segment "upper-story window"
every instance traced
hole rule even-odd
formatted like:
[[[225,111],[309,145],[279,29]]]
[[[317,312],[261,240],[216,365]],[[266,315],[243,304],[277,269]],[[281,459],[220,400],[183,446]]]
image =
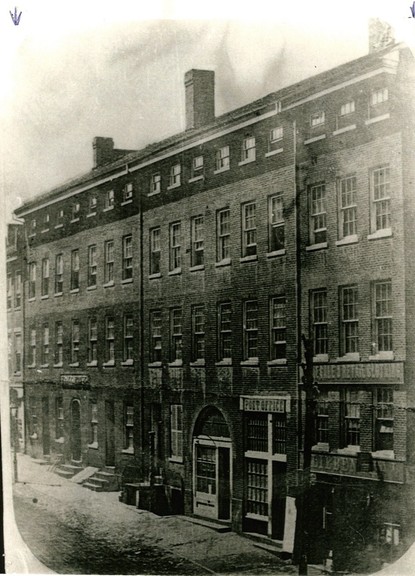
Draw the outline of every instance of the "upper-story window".
[[[217,171],[228,170],[230,166],[230,153],[229,146],[224,146],[216,151],[215,159],[216,165],[216,169]]]
[[[123,250],[122,253],[123,263],[122,280],[128,280],[133,278],[133,260],[132,239],[132,235],[130,234],[123,237],[123,247],[122,245]]]
[[[232,307],[230,302],[219,303],[218,312],[218,322],[219,326],[218,335],[219,340],[218,343],[218,360],[232,359]]]
[[[36,233],[37,223],[36,219],[34,217],[31,221],[30,232],[31,234],[35,234]]]
[[[115,364],[115,323],[113,317],[106,317],[106,330],[105,337],[106,339],[105,343],[106,347],[106,355],[105,360],[107,364]]]
[[[55,352],[54,361],[55,365],[63,365],[63,325],[62,321],[57,321],[55,324]]]
[[[360,411],[359,394],[357,390],[351,390],[347,389],[345,393],[344,420],[344,431],[345,435],[344,442],[346,446],[355,447],[360,446]]]
[[[180,185],[181,183],[181,166],[179,163],[172,166],[171,166],[169,178],[169,187],[175,187]]]
[[[285,297],[276,297],[271,299],[270,313],[270,340],[271,348],[270,352],[271,360],[286,359],[286,301]]]
[[[28,295],[29,299],[35,298],[36,294],[36,263],[32,261],[29,265],[29,278],[28,291]]]
[[[134,190],[133,183],[130,182],[125,185],[123,191],[123,202],[127,202],[133,199],[133,191]]]
[[[56,257],[55,262],[55,294],[61,294],[63,291],[63,255],[59,253]]]
[[[389,88],[385,87],[383,88],[372,90],[372,91],[370,95],[370,104],[371,106],[375,106],[382,103],[387,101],[388,99],[388,89]]]
[[[45,258],[43,259],[42,260],[42,266],[41,287],[41,296],[47,296],[49,293],[49,278],[50,274],[49,267],[50,269],[49,262],[49,258]]]
[[[255,137],[249,137],[244,139],[242,143],[241,158],[241,162],[247,162],[254,161],[256,157],[256,150]]]
[[[13,290],[13,284],[12,275],[11,273],[7,273],[7,308],[10,309],[12,308]]]
[[[160,272],[161,246],[160,239],[161,235],[161,232],[159,227],[151,229],[150,232],[150,275],[155,274],[159,274]]]
[[[104,210],[109,210],[114,208],[115,200],[114,190],[111,189],[106,191],[105,195]]]
[[[44,365],[48,365],[49,361],[49,326],[46,322],[43,326],[42,343],[41,360],[41,364]]]
[[[323,111],[318,111],[314,113],[313,113],[310,118],[310,124],[312,128],[318,127],[319,126],[324,125],[325,121],[325,112]]]
[[[71,341],[71,364],[79,364],[79,354],[80,332],[80,325],[78,320],[72,320]]]
[[[78,220],[80,216],[80,206],[79,202],[75,202],[72,206],[72,211],[71,220],[74,221]]]
[[[270,134],[269,136],[270,142],[271,144],[282,140],[283,138],[283,128],[284,127],[280,126],[270,130]]]
[[[183,406],[180,404],[171,404],[170,409],[170,429],[169,433],[170,439],[170,457],[177,459],[182,460],[183,456]]]
[[[91,214],[95,214],[97,209],[97,197],[95,193],[94,193],[90,195],[89,200],[89,213]]]
[[[92,245],[88,247],[88,287],[96,286],[97,282],[97,272],[96,249],[96,245]]]
[[[114,240],[109,240],[105,242],[104,249],[105,264],[104,275],[104,283],[114,283]]]
[[[252,202],[242,206],[242,257],[257,255],[257,241],[256,237],[257,233],[256,224],[256,204]]]
[[[204,264],[204,218],[201,214],[200,216],[194,217],[191,222],[191,266],[200,266]]]
[[[348,286],[341,289],[341,349],[342,355],[355,354],[359,352],[359,329],[358,306],[358,290],[357,286]]]
[[[350,100],[350,101],[343,103],[340,108],[340,116],[345,116],[351,114],[355,112],[355,102],[354,100]]]
[[[309,199],[310,205],[310,244],[316,244],[327,242],[326,210],[326,197],[325,184],[311,186]]]
[[[269,198],[269,251],[272,252],[284,249],[285,245],[285,225],[283,205],[283,193],[281,192]]]
[[[79,289],[79,272],[80,268],[79,261],[79,251],[79,249],[72,250],[71,255],[71,290],[75,290]]]
[[[193,306],[192,311],[192,360],[195,361],[204,359],[205,355],[205,309],[203,305],[199,306]]]
[[[319,289],[311,292],[310,299],[311,324],[313,337],[314,351],[315,356],[328,354],[328,332],[327,309],[327,289]]]
[[[64,210],[59,208],[56,214],[56,224],[54,224],[58,227],[60,227],[63,225],[64,219]]]
[[[88,325],[88,363],[96,366],[97,360],[98,333],[97,326],[97,321],[96,317],[91,317],[93,318],[89,318]]]
[[[182,223],[178,222],[170,225],[170,271],[180,270],[181,266],[181,224]]]
[[[49,228],[50,216],[48,212],[45,212],[43,218],[43,228],[44,230],[48,230]]]
[[[171,362],[180,361],[182,360],[182,312],[181,308],[175,308],[171,310],[170,325],[170,358]]]
[[[204,161],[204,159],[202,155],[201,155],[194,157],[192,163],[192,178],[196,178],[203,175]]]
[[[376,389],[374,393],[375,415],[375,450],[393,450],[394,416],[393,389],[385,386]]]
[[[15,361],[15,365],[14,367],[15,373],[20,373],[22,369],[22,337],[21,333],[15,333],[14,342]]]
[[[15,308],[19,308],[21,306],[21,302],[22,280],[22,275],[20,270],[15,272],[14,293],[14,304]]]
[[[34,366],[36,365],[36,353],[37,339],[36,330],[35,328],[31,328],[30,332],[29,353],[29,365],[33,367]]]
[[[243,317],[243,322],[244,340],[243,344],[244,360],[253,359],[258,359],[258,304],[256,300],[252,300],[244,302]]]
[[[162,318],[160,310],[150,311],[150,362],[161,362],[162,344],[162,334],[161,336],[162,324],[161,326]]]
[[[219,211],[217,215],[217,258],[218,262],[230,259],[230,209],[226,208]]]
[[[130,314],[124,316],[124,327],[123,350],[123,362],[133,362],[133,339],[134,335],[133,328],[134,328],[133,323],[133,316]]]
[[[385,166],[373,170],[371,176],[371,229],[373,233],[380,230],[389,230],[391,227],[391,209],[390,186],[390,171],[389,166]]]
[[[357,182],[355,175],[340,180],[339,193],[339,237],[344,238],[356,235],[357,233],[357,206],[356,202]]]
[[[374,283],[373,290],[373,303],[374,301],[373,318],[374,340],[376,348],[375,353],[390,352],[393,350],[392,329],[392,285],[391,280],[386,280],[384,281],[379,281]]]
[[[161,192],[161,174],[159,173],[153,173],[151,177],[149,194],[156,194]]]

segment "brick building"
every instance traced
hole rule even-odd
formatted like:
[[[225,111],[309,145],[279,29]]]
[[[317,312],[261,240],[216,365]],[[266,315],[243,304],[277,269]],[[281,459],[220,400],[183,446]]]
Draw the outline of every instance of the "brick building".
[[[27,451],[34,456],[59,455],[63,462],[115,471],[125,480],[163,479],[168,509],[230,523],[234,529],[276,541],[286,551],[292,553],[296,512],[297,472],[302,463],[303,407],[301,387],[302,332],[314,340],[314,374],[319,389],[312,463],[314,522],[310,557],[315,561],[333,560],[335,568],[363,570],[394,558],[408,546],[414,533],[412,499],[414,447],[410,439],[415,408],[412,318],[414,314],[413,223],[415,204],[410,189],[415,176],[409,157],[413,144],[412,111],[413,57],[404,45],[390,44],[354,61],[288,87],[223,116],[215,117],[213,72],[193,69],[185,75],[186,131],[136,152],[114,149],[112,138],[94,139],[94,168],[88,174],[25,204],[15,212],[25,220],[27,269],[24,320],[26,425]]]

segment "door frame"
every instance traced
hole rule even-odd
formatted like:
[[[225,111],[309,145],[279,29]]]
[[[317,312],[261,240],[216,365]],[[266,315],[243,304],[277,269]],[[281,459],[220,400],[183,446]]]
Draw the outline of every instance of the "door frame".
[[[71,454],[71,460],[75,462],[82,462],[82,438],[81,415],[81,401],[77,398],[73,398],[71,401],[71,434],[70,436],[71,440],[70,444]],[[76,440],[79,440],[79,459],[74,457],[75,448],[74,419],[74,407],[75,403],[79,412],[79,416],[78,427],[76,431]]]
[[[50,405],[48,396],[42,396],[42,448],[44,456],[50,455],[51,442],[50,425]]]
[[[115,404],[114,400],[105,400],[105,466],[111,467],[115,466]]]

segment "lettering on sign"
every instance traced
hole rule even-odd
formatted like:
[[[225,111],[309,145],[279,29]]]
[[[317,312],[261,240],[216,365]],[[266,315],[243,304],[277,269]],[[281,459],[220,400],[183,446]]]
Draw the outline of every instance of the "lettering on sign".
[[[61,382],[62,388],[69,389],[90,389],[89,379],[89,375],[85,374],[61,374]]]
[[[268,397],[254,396],[252,397],[241,397],[241,409],[245,411],[273,413],[274,412],[281,413],[290,412],[290,397]]]
[[[403,463],[394,461],[373,459],[373,470],[369,471],[357,469],[357,457],[332,454],[313,454],[311,467],[313,472],[328,473],[328,474],[358,476],[374,480],[381,480],[387,482],[404,482],[404,468]]]
[[[365,381],[403,383],[403,362],[380,362],[378,363],[358,363],[336,364],[318,364],[314,365],[314,376],[316,380],[321,382],[326,381]]]

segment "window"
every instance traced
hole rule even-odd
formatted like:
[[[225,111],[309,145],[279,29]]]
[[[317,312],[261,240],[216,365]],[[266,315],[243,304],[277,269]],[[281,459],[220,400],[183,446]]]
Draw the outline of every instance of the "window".
[[[114,283],[114,244],[113,240],[109,240],[105,242],[104,248],[105,266],[104,283]]]
[[[33,367],[34,366],[36,365],[36,329],[32,328],[30,331],[30,337],[29,358],[29,365]]]
[[[286,454],[287,428],[286,413],[276,413],[272,415],[272,448],[273,454]]]
[[[37,224],[36,219],[32,219],[31,222],[31,235],[37,234],[36,233]]]
[[[241,161],[243,162],[247,162],[254,161],[256,157],[255,137],[248,137],[243,140],[242,146]]]
[[[55,294],[61,294],[63,291],[63,255],[59,253],[56,257],[55,262]]]
[[[49,229],[49,225],[50,219],[49,213],[45,213],[43,219],[43,228],[45,231]]]
[[[131,183],[127,183],[124,188],[123,191],[123,202],[127,202],[132,200],[133,196],[133,184]]]
[[[11,310],[12,304],[13,286],[12,277],[11,273],[7,273],[7,308]]]
[[[375,106],[382,103],[387,101],[388,99],[388,88],[384,87],[384,88],[372,90],[370,97],[370,104],[371,106]]]
[[[232,309],[230,301],[229,302],[219,304],[219,339],[218,354],[219,360],[232,359]]]
[[[20,271],[16,271],[15,273],[14,292],[14,304],[15,308],[19,308],[21,305],[21,299],[22,279],[22,275]]]
[[[75,320],[72,321],[71,342],[71,364],[79,364],[79,352],[80,332],[80,328],[79,321]]]
[[[318,400],[316,408],[316,442],[319,444],[329,444],[329,405],[327,395],[323,393],[321,393]]]
[[[243,205],[242,210],[242,238],[243,242],[242,251],[242,257],[257,255],[256,233],[257,235],[256,224],[256,203],[250,203]]]
[[[271,300],[270,338],[271,348],[271,359],[286,359],[286,301],[285,297],[276,297]]]
[[[170,271],[176,270],[180,270],[181,266],[181,223],[179,222],[170,225]]]
[[[221,261],[230,259],[230,211],[229,207],[219,211],[217,217],[217,243],[218,253],[217,257],[218,261]]]
[[[124,433],[125,436],[124,441],[124,448],[132,452],[134,449],[134,409],[133,405],[129,404],[125,404],[124,411],[125,432]]]
[[[90,405],[91,430],[91,444],[95,447],[99,446],[98,445],[98,407],[96,402],[91,402]]]
[[[341,105],[340,110],[340,116],[345,116],[347,115],[355,112],[355,104],[354,100],[351,100]]]
[[[204,306],[194,306],[192,309],[192,360],[195,361],[204,359],[205,355],[205,311]]]
[[[311,316],[314,350],[314,354],[315,356],[328,354],[328,333],[327,310],[327,289],[323,289],[319,290],[311,291]]]
[[[195,178],[203,175],[204,160],[203,156],[199,155],[201,156],[194,157],[192,163],[192,176]]]
[[[257,301],[251,301],[244,302],[244,358],[245,360],[258,358],[258,308]]]
[[[129,280],[133,278],[133,260],[132,239],[132,235],[128,235],[123,237],[123,265],[122,280]]]
[[[49,325],[44,323],[43,327],[42,348],[42,353],[41,364],[44,365],[48,365],[49,361]]]
[[[182,357],[182,312],[181,308],[175,308],[171,310],[171,331],[170,354],[170,358],[171,362],[181,361]]]
[[[28,423],[29,433],[32,438],[37,438],[38,424],[38,414],[36,398],[33,396],[28,396]]]
[[[285,245],[285,227],[283,207],[283,194],[281,193],[269,198],[269,250],[272,252],[284,249]]]
[[[106,317],[106,331],[105,335],[106,341],[106,364],[115,364],[115,345],[114,318],[110,317]]]
[[[390,563],[394,561],[394,557],[391,548],[393,546],[399,546],[400,542],[400,524],[394,523],[389,522],[382,525],[379,530],[379,542],[386,548],[380,554],[386,558],[380,558]]]
[[[88,247],[88,287],[96,286],[97,282],[97,274],[96,251],[96,245],[92,245]]]
[[[180,164],[176,164],[171,167],[170,171],[169,182],[169,187],[175,187],[180,185],[181,183],[181,166]]]
[[[15,363],[15,373],[20,373],[22,369],[22,337],[20,333],[15,333],[14,337],[14,341]]]
[[[124,318],[124,333],[123,354],[123,358],[124,362],[132,362],[133,360],[133,315],[125,315]]]
[[[268,414],[258,412],[247,415],[245,420],[246,424],[246,450],[260,452],[268,452]]]
[[[356,177],[352,176],[340,180],[339,203],[339,237],[343,238],[357,234],[357,217],[356,194],[357,185],[356,184]]]
[[[394,418],[393,389],[386,387],[376,389],[375,394],[375,450],[393,450],[393,438]]]
[[[95,317],[89,319],[88,326],[88,340],[89,344],[88,349],[88,364],[96,365],[97,361],[97,320]]]
[[[390,194],[390,171],[388,166],[387,166],[373,170],[372,175],[372,208],[371,221],[372,231],[374,232],[379,230],[390,229],[391,225]]]
[[[283,127],[282,126],[271,129],[269,137],[270,143],[272,144],[281,140],[282,140],[283,136]]]
[[[326,201],[325,184],[320,184],[311,187],[310,192],[310,240],[311,244],[317,244],[327,242],[326,210]]]
[[[58,397],[55,401],[55,422],[56,426],[55,431],[55,435],[56,439],[60,439],[64,437],[64,422],[63,401],[63,397]]]
[[[55,354],[54,361],[55,365],[63,365],[63,325],[62,321],[57,321],[55,324]]]
[[[161,175],[160,173],[156,173],[152,175],[151,179],[150,190],[150,194],[155,194],[160,193],[161,189]]]
[[[47,296],[49,293],[49,278],[50,274],[49,265],[49,258],[45,258],[43,259],[42,260],[42,268],[41,289],[41,296]]]
[[[248,459],[246,463],[247,467],[246,471],[247,475],[247,514],[268,518],[268,461]]]
[[[182,459],[183,455],[183,424],[182,420],[183,416],[183,408],[181,404],[172,404],[170,407],[170,457],[175,458]]]
[[[90,214],[95,214],[97,209],[97,197],[94,192],[89,198],[89,210]]]
[[[29,299],[35,298],[36,294],[36,264],[37,263],[33,262],[29,264],[29,278],[28,295]]]
[[[378,353],[391,351],[393,350],[392,333],[392,285],[390,280],[379,282],[374,283],[374,324],[376,352]]]
[[[358,320],[358,291],[357,286],[343,287],[341,293],[341,323],[342,355],[354,353],[358,353],[359,347]]]
[[[72,206],[72,221],[74,221],[79,220],[80,212],[80,204],[77,202],[75,202]]]
[[[191,260],[192,266],[200,266],[204,264],[204,216],[198,216],[193,218],[191,222],[191,233],[192,237],[191,256]]]
[[[79,288],[79,271],[80,267],[79,262],[79,251],[78,249],[71,251],[71,290],[78,290]]]
[[[105,194],[104,210],[109,210],[114,208],[115,200],[114,190],[107,190]]]
[[[310,123],[312,128],[320,126],[324,124],[325,122],[325,115],[324,111],[320,111],[313,113],[310,118]]]
[[[346,446],[360,446],[360,405],[358,402],[358,390],[346,390],[345,397],[345,442]]]
[[[228,170],[230,166],[230,153],[229,146],[226,146],[221,148],[216,151],[216,170],[219,171]]]
[[[161,327],[161,323],[162,319],[160,311],[152,311],[150,314],[150,354],[150,362],[161,362],[162,356],[162,346]]]
[[[161,235],[160,228],[155,228],[150,231],[150,274],[160,274],[160,268],[161,250],[160,239]]]
[[[63,209],[59,209],[56,214],[56,227],[60,227],[63,225],[64,217],[64,211]]]

